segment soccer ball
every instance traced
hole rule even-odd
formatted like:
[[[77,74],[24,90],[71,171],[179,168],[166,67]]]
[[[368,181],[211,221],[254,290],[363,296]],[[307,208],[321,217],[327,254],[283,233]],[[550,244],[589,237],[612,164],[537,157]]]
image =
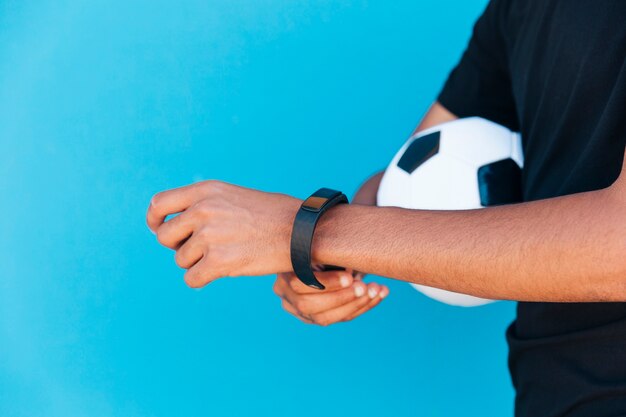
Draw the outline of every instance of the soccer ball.
[[[378,191],[377,200],[379,206],[392,206],[414,209],[443,210],[467,210],[522,201],[521,184],[521,170],[523,159],[520,135],[500,125],[478,117],[471,117],[445,123],[420,132],[410,138],[395,156],[385,172]],[[433,299],[452,305],[463,306],[477,306],[494,301],[417,284],[411,284],[419,291]]]

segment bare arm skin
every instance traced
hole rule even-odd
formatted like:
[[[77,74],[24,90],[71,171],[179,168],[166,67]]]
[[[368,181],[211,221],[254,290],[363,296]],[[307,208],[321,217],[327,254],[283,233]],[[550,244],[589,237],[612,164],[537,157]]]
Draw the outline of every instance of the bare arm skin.
[[[626,301],[626,161],[619,179],[606,189],[521,204],[467,211],[432,211],[374,207],[358,204],[336,206],[321,219],[314,238],[313,257],[316,263],[339,265],[352,269],[488,298],[536,301]],[[176,250],[176,262],[187,271],[184,278],[191,287],[199,287],[221,277],[291,272],[289,249],[292,221],[302,201],[284,194],[266,193],[216,181],[208,181],[156,194],[152,201],[147,216],[147,222],[162,244]],[[445,117],[433,125],[454,118],[449,112],[439,109]],[[325,325],[338,318],[324,318]],[[167,221],[167,215],[182,213]],[[427,115],[422,125],[430,123]],[[375,193],[369,193],[370,204]]]
[[[335,208],[320,222],[314,240],[313,256],[317,262],[341,265],[381,275],[487,298],[532,301],[579,302],[606,301],[626,301],[626,163],[620,177],[611,187],[601,190],[532,202],[470,211],[428,211],[393,208],[375,208],[355,205]]]

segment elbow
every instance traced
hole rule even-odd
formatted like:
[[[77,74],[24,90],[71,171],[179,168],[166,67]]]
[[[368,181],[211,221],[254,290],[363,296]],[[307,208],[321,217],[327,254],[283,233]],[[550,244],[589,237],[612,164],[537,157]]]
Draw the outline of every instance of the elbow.
[[[606,240],[603,246],[603,251],[605,255],[600,257],[599,271],[603,276],[605,282],[609,282],[608,301],[626,302],[626,178],[621,179],[605,190],[603,210],[607,215],[602,217],[605,219],[604,226]]]
[[[626,302],[626,248],[623,248],[622,256],[615,261],[613,268],[614,274],[613,272],[614,281],[615,301],[622,302]]]
[[[599,301],[616,302],[626,302],[626,235],[619,237],[620,241],[611,240],[612,247],[605,248],[605,256],[601,256],[595,268],[597,274],[590,274],[596,277],[595,283],[602,283],[603,290],[601,292],[601,296]]]
[[[610,284],[606,286],[606,290],[604,292],[603,297],[601,297],[601,301],[612,302],[626,302],[626,268],[622,268],[622,273],[614,278]]]
[[[592,227],[588,230],[589,234],[587,240],[586,249],[579,253],[583,262],[580,266],[585,270],[589,271],[586,281],[591,291],[584,297],[593,302],[626,302],[626,200],[623,193],[617,193],[614,188],[603,189],[603,194],[596,202],[596,208]]]

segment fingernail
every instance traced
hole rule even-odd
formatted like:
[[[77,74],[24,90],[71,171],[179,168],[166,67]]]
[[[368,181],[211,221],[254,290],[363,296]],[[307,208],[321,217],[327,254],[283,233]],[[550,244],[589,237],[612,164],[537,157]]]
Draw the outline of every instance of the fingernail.
[[[364,295],[365,293],[365,288],[361,285],[356,285],[355,288],[355,295],[358,297],[360,297]]]
[[[375,298],[378,294],[378,290],[376,288],[372,287],[368,290],[369,297],[372,299]]]
[[[340,279],[340,283],[341,287],[345,288],[349,286],[351,282],[350,278],[346,275],[341,275]]]
[[[387,287],[383,287],[379,295],[381,299],[384,299],[389,293],[389,289]]]

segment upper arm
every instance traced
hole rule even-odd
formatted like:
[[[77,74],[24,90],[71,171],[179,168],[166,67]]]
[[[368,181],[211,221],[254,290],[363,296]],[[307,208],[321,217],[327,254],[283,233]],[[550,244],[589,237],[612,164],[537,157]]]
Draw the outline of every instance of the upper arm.
[[[414,131],[413,134],[423,130],[427,129],[436,125],[458,119],[458,117],[449,111],[442,105],[438,102],[435,102],[426,113],[421,121]]]
[[[614,194],[618,198],[626,203],[626,150],[625,150],[623,162],[622,167],[620,174],[618,178],[609,188],[610,192]]]

